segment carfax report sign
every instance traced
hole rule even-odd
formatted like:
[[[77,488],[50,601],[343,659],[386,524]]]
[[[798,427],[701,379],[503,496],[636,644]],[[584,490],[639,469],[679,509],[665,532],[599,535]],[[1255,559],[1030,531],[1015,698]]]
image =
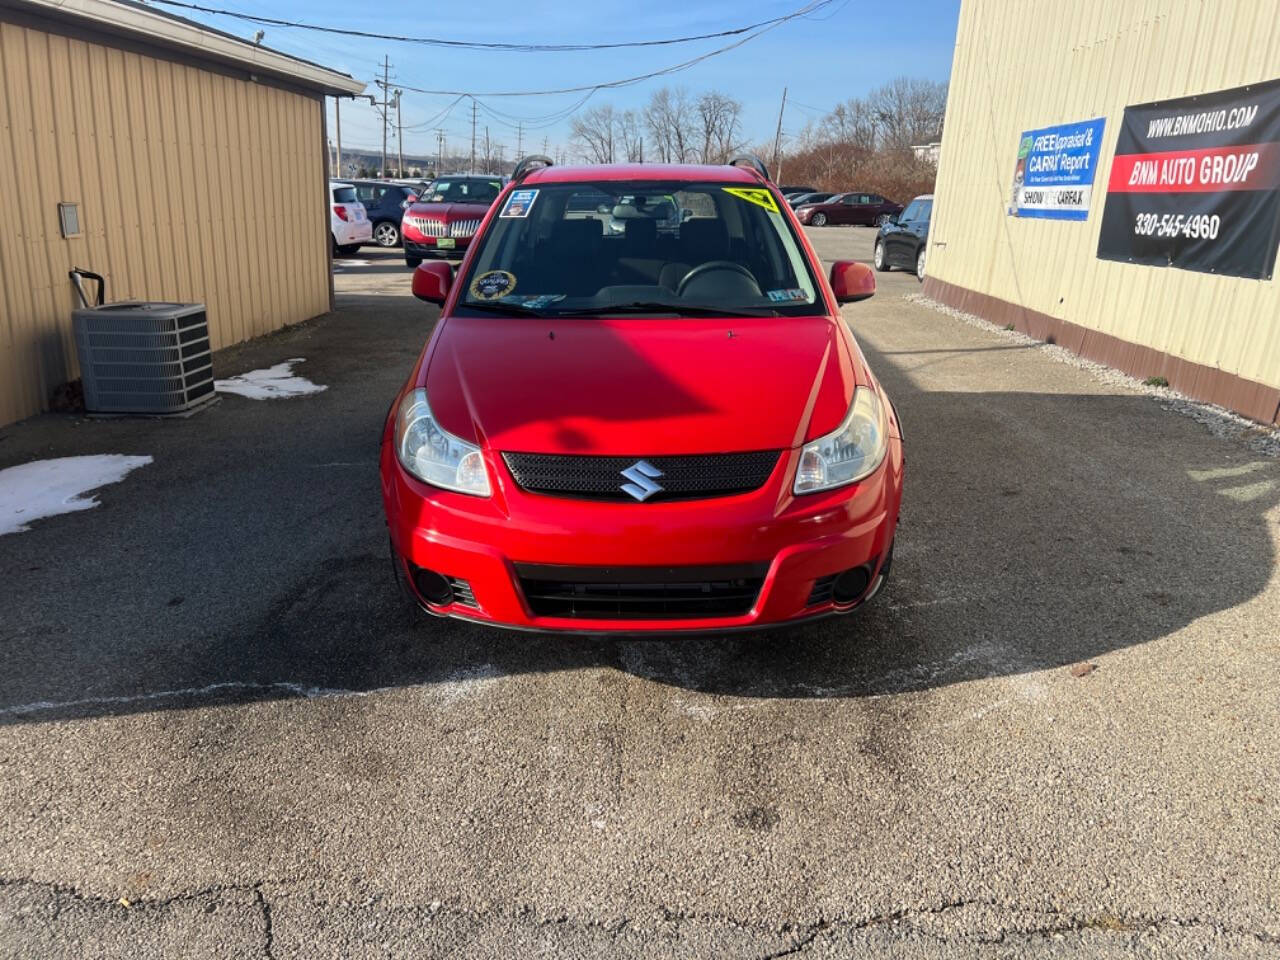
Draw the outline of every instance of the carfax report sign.
[[[1280,79],[1213,93],[1126,107],[1109,180],[1097,254],[1098,258],[1259,279],[1272,278],[1280,239]]]
[[[1105,121],[1104,117],[1088,121],[1055,126],[1024,132],[1020,138],[1009,214],[1020,217],[1078,220],[1087,220]]]

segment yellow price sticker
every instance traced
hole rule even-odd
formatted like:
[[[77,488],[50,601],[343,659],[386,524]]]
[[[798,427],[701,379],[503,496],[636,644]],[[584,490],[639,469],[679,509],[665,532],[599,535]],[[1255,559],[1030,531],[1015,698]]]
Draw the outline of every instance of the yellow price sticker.
[[[772,194],[768,189],[760,188],[744,188],[728,187],[722,189],[726,192],[763,208],[773,213],[778,213],[779,209]]]

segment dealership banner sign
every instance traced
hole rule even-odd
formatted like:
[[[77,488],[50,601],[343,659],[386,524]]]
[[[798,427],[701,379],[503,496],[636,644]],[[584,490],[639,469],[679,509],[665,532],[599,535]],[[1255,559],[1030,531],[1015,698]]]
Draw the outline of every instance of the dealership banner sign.
[[[1098,258],[1260,279],[1272,278],[1280,242],[1280,80],[1162,102],[1126,107],[1108,184],[1098,248]]]
[[[1021,135],[1015,168],[1010,215],[1021,217],[1076,220],[1087,220],[1105,121],[1105,117],[1093,120],[1026,131]]]

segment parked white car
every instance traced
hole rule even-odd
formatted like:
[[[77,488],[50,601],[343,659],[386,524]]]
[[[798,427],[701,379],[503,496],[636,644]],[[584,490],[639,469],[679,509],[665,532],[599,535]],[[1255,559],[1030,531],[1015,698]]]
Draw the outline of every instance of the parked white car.
[[[352,255],[372,239],[372,227],[363,204],[358,200],[354,185],[343,181],[329,180],[332,242],[334,255]]]

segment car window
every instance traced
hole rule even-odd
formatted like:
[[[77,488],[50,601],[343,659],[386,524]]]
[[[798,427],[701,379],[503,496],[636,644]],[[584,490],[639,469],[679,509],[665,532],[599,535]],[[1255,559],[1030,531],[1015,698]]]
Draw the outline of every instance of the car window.
[[[354,187],[347,186],[345,187],[336,187],[332,188],[333,202],[341,204],[357,203],[357,194]]]
[[[905,223],[917,219],[921,209],[922,203],[920,200],[913,200],[906,208],[899,217],[899,221]]]
[[[917,214],[917,219],[921,221],[928,222],[931,218],[931,213],[933,202],[932,200],[921,201],[921,208]]]
[[[489,204],[495,200],[502,189],[503,185],[500,179],[444,179],[436,181],[432,186],[431,190],[423,199],[427,202],[439,202]]]
[[[737,183],[651,181],[638,182],[560,183],[511,191],[483,235],[476,239],[468,273],[461,280],[460,312],[465,316],[467,305],[498,301],[547,314],[627,308],[655,314],[726,310],[788,315],[812,314],[820,288],[776,196],[770,191]]]
[[[371,184],[356,184],[355,189],[356,195],[360,201],[366,204],[373,203],[377,195],[375,186]]]

